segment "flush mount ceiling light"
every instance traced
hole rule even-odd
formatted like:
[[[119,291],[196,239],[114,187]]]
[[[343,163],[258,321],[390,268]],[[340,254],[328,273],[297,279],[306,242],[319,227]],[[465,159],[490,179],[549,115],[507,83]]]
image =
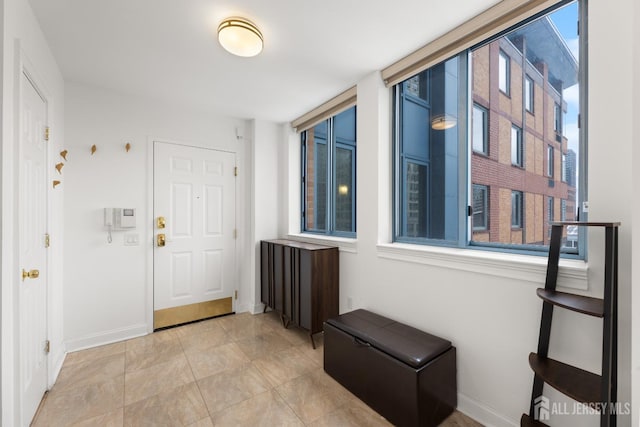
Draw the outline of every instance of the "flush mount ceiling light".
[[[457,125],[457,121],[456,117],[448,114],[441,114],[433,117],[431,121],[431,125],[432,129],[437,130],[444,130],[449,129]]]
[[[232,54],[243,57],[250,57],[258,55],[263,50],[263,37],[259,29],[252,23],[244,18],[232,17],[222,21],[218,28],[218,39],[223,48]]]

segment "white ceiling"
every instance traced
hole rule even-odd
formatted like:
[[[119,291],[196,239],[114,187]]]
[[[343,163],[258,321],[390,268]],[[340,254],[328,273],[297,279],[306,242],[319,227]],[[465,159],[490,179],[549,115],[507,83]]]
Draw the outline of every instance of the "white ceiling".
[[[323,0],[29,0],[66,81],[89,84],[125,93],[240,118],[252,118],[281,122],[290,121],[350,87],[370,72],[381,69],[494,4],[498,0]],[[241,58],[230,55],[218,45],[215,32],[220,21],[228,16],[242,16],[254,22],[262,31],[265,41],[264,52],[255,58]]]

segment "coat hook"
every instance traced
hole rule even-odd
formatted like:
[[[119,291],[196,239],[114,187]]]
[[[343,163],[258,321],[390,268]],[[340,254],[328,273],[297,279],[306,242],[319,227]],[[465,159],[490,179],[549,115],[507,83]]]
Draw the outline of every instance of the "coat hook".
[[[53,180],[53,188],[56,189],[54,188],[62,182],[58,180],[57,180]]]
[[[131,148],[131,144],[129,143],[128,142],[125,146],[126,153],[127,152],[129,152]]]
[[[95,144],[91,146],[91,155],[92,155],[96,152],[97,148]]]
[[[64,164],[65,163],[60,162],[55,165],[55,169],[61,174],[61,169],[63,168]]]
[[[60,156],[66,161],[67,161],[66,154],[67,156],[68,150],[64,149],[66,150],[64,150],[60,152]]]

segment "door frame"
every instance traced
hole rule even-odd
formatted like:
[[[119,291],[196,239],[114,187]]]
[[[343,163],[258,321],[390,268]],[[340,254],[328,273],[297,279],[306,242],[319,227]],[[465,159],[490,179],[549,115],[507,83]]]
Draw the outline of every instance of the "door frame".
[[[3,286],[2,299],[2,406],[8,403],[9,409],[6,413],[3,409],[3,418],[13,409],[13,419],[20,425],[25,425],[26,420],[22,420],[23,412],[22,379],[20,373],[20,323],[19,319],[20,301],[20,239],[17,231],[20,223],[19,212],[19,194],[21,182],[19,161],[21,157],[21,138],[20,125],[22,117],[21,104],[23,95],[21,85],[23,78],[27,78],[45,102],[47,126],[51,127],[53,115],[52,98],[44,79],[22,49],[20,40],[15,40],[15,57],[13,105],[13,122],[12,153],[4,153],[10,160],[12,165],[8,174],[4,172],[7,162],[3,163],[3,179],[11,177],[13,182],[10,195],[3,195],[3,206],[12,206],[11,215],[3,214],[3,222],[8,219],[8,226],[3,226],[3,240],[7,239],[6,246],[3,241],[3,267],[2,282],[11,286]],[[51,170],[50,163],[55,139],[51,138],[46,144],[45,160],[46,227],[49,232],[52,227],[52,190],[46,183],[51,180]],[[44,276],[46,291],[46,328],[49,339],[53,336],[52,302],[51,293],[52,272],[50,266],[51,255],[48,249],[45,253],[45,272]],[[48,354],[46,365],[47,389],[52,387],[60,368],[53,353]],[[8,237],[5,233],[10,227],[12,231]]]
[[[178,141],[166,138],[152,137],[148,137],[147,142],[147,214],[145,220],[145,231],[150,231],[146,243],[148,249],[146,266],[147,272],[146,301],[146,314],[147,332],[152,333],[154,329],[153,325],[154,309],[154,258],[155,236],[154,197],[154,146],[155,142],[177,145],[193,148],[201,149],[205,149],[234,154],[236,167],[239,167],[239,161],[240,153],[236,151],[227,150],[200,143]],[[236,260],[234,273],[235,277],[234,279],[235,283],[232,289],[239,292],[241,287],[240,282],[240,255],[243,250],[240,238],[236,238],[235,253]],[[239,209],[239,174],[236,178],[234,191],[236,192],[235,203],[235,220],[236,228],[240,234],[240,224],[243,224],[238,215]],[[239,299],[233,298],[232,302],[233,312],[237,311]]]

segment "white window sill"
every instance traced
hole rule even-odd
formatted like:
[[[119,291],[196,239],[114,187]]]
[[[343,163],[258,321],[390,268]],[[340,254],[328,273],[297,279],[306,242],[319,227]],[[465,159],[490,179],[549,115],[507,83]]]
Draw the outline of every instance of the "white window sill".
[[[288,234],[287,239],[303,242],[324,245],[338,246],[341,252],[357,253],[357,239],[332,236],[316,235],[314,234],[301,233],[297,234]]]
[[[381,258],[410,262],[507,278],[532,282],[544,286],[546,275],[547,257],[467,249],[427,246],[399,243],[377,244],[377,255]],[[560,259],[557,287],[584,290],[588,290],[588,264],[581,260]]]

